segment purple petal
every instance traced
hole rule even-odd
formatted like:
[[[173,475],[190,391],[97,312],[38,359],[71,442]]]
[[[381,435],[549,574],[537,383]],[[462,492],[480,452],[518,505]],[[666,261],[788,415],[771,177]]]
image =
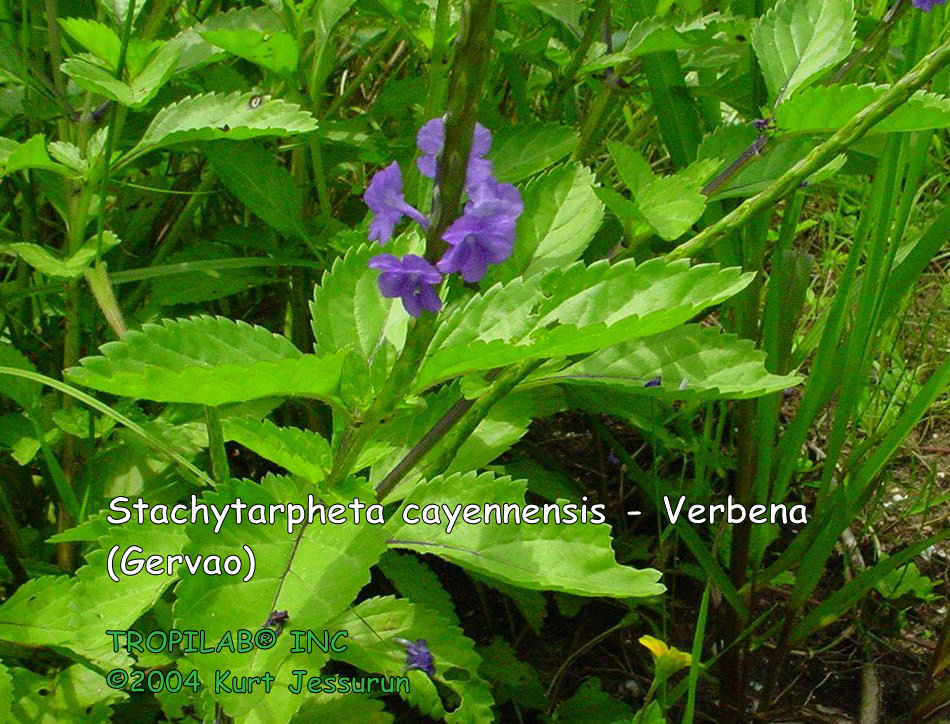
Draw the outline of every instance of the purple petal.
[[[407,313],[414,317],[420,317],[423,310],[422,304],[415,294],[409,293],[402,296],[402,302]]]
[[[380,274],[378,281],[378,286],[383,296],[389,298],[401,297],[412,292],[412,288],[411,279],[404,273],[397,271],[388,271]]]
[[[391,254],[380,254],[369,260],[369,267],[383,271],[376,282],[383,296],[390,298],[400,297],[407,312],[413,316],[420,316],[423,310],[437,312],[441,307],[441,301],[434,286],[442,281],[442,275],[434,266],[422,257],[415,255],[408,255],[401,259]]]
[[[428,154],[437,155],[441,152],[444,145],[445,133],[445,123],[443,117],[438,117],[430,120],[421,127],[417,135],[417,145],[419,149]]]
[[[423,214],[407,203],[404,196],[402,175],[398,163],[394,162],[375,174],[364,195],[364,201],[375,215],[370,227],[369,240],[376,240],[381,244],[386,244],[391,238],[395,227],[404,216],[408,216],[428,229],[428,221]]]
[[[935,6],[944,4],[947,0],[912,0],[912,4],[923,11],[929,13]]]
[[[475,126],[471,151],[471,156],[482,157],[490,151],[492,143],[492,134],[487,128],[476,122]]]
[[[429,261],[418,255],[408,254],[401,260],[402,268],[405,272],[414,274],[418,276],[420,280],[429,284],[437,284],[441,282],[442,276],[438,271]]]
[[[371,268],[386,271],[399,271],[402,269],[401,260],[393,254],[380,254],[371,258],[367,265]]]
[[[418,293],[418,300],[423,308],[434,313],[439,311],[442,305],[441,300],[432,285],[425,284],[419,286]]]

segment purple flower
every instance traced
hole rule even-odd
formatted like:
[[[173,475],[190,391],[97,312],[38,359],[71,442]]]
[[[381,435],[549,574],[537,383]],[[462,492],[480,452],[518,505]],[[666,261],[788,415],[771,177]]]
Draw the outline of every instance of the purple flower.
[[[445,119],[440,117],[431,120],[422,126],[417,136],[417,144],[424,155],[417,160],[418,169],[428,178],[436,179],[438,159],[442,152],[445,141]],[[476,122],[469,158],[466,179],[466,191],[470,191],[492,176],[492,163],[482,157],[489,152],[492,144],[492,136],[490,130]]]
[[[433,655],[429,649],[425,639],[419,639],[414,643],[405,639],[397,638],[396,641],[406,647],[407,651],[407,663],[404,671],[415,670],[420,670],[425,672],[431,677],[435,675],[436,671]]]
[[[651,379],[644,384],[644,387],[648,388],[657,387],[661,386],[662,382],[662,376],[658,376]]]
[[[928,13],[936,6],[944,4],[947,0],[912,0],[912,4],[916,7]]]
[[[441,282],[442,276],[438,270],[422,257],[410,254],[401,259],[391,254],[381,254],[370,259],[369,267],[383,271],[378,278],[379,289],[384,296],[390,298],[400,297],[407,312],[414,317],[419,317],[424,310],[438,312],[441,308],[441,301],[434,287]]]
[[[428,221],[424,215],[407,203],[404,194],[401,172],[397,162],[393,162],[390,166],[376,173],[364,195],[364,200],[375,216],[370,226],[369,239],[376,240],[385,245],[391,239],[394,228],[404,216],[408,216],[421,224],[424,228],[428,228]]]
[[[513,252],[517,220],[523,211],[523,203],[518,189],[512,185],[499,182],[492,178],[486,180],[471,191],[469,201],[462,216],[450,225],[442,237],[451,247],[436,266],[444,273],[460,272],[465,280],[470,283],[480,281],[486,273],[488,264],[499,263],[508,259]]]

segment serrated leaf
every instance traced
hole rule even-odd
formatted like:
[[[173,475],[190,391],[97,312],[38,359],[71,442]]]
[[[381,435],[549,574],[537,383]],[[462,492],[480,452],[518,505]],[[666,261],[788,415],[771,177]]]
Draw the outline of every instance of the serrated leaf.
[[[312,115],[295,104],[276,99],[262,97],[249,93],[234,93],[227,95],[211,93],[186,98],[159,111],[155,116],[137,145],[123,157],[122,162],[127,162],[147,152],[176,143],[224,139],[243,140],[256,137],[289,135],[314,131],[317,127]]]
[[[179,528],[150,524],[142,526],[114,527],[98,538],[99,546],[86,556],[87,563],[74,576],[47,576],[31,580],[22,586],[0,608],[0,640],[26,648],[48,647],[82,662],[91,662],[102,668],[130,665],[131,659],[124,650],[113,651],[112,638],[105,635],[106,629],[127,629],[159,598],[178,576],[156,575],[121,576],[118,583],[109,579],[106,570],[106,554],[115,544],[124,549],[133,544],[142,548],[145,554],[173,555],[180,552],[185,540],[184,532]]]
[[[76,721],[79,711],[83,721],[104,724],[111,721],[111,705],[129,697],[125,692],[110,688],[103,677],[88,668],[77,664],[64,669],[51,678],[20,668],[10,670],[12,681],[14,703],[8,710],[14,721],[42,724],[57,724],[64,721]]]
[[[178,72],[190,69],[227,57],[227,53],[201,37],[202,32],[207,31],[237,29],[250,29],[262,32],[278,32],[284,29],[283,21],[272,8],[266,6],[237,8],[211,15],[200,24],[186,29],[175,36],[173,40],[180,43],[183,49],[177,69]]]
[[[47,153],[45,135],[38,134],[21,143],[9,138],[0,138],[0,177],[23,169],[34,168],[52,171],[62,174],[68,172],[67,168],[53,161]]]
[[[59,21],[68,36],[101,59],[114,69],[117,65],[121,48],[121,39],[109,26],[91,19],[75,17],[61,19]]]
[[[263,31],[247,28],[206,30],[200,33],[201,37],[216,46],[280,75],[289,76],[296,70],[299,53],[296,42],[289,32],[281,31]]]
[[[683,399],[693,397],[701,391],[712,390],[720,397],[741,399],[759,396],[784,389],[800,382],[801,378],[794,375],[783,376],[770,374],[765,368],[765,354],[751,341],[720,333],[715,329],[698,325],[683,325],[657,335],[627,342],[607,348],[544,379],[574,385],[597,385],[638,393],[646,397],[659,396]],[[659,387],[644,388],[644,383],[659,376],[662,381]]]
[[[573,152],[579,140],[577,133],[573,128],[553,123],[544,124],[534,122],[504,127],[496,133],[491,151],[487,157],[494,162],[495,177],[506,183],[516,183],[553,165]]]
[[[855,36],[855,14],[853,0],[782,0],[760,18],[752,33],[752,44],[759,61],[770,97],[778,104],[805,87],[846,57],[853,47]]]
[[[89,239],[72,255],[65,259],[58,258],[45,248],[34,243],[19,242],[10,244],[0,247],[0,251],[18,256],[34,268],[51,277],[76,279],[82,276],[84,271],[90,266],[97,256],[98,238],[94,236]],[[106,253],[121,242],[113,232],[105,230],[102,236],[102,252]]]
[[[367,267],[369,259],[380,252],[378,244],[364,244],[350,248],[344,257],[335,260],[331,269],[325,272],[320,283],[314,290],[314,297],[310,306],[316,351],[325,352],[351,347],[368,360],[373,360],[383,343],[388,342],[400,349],[403,345],[408,317],[400,302],[383,297],[379,292],[376,280],[377,274]]]
[[[387,527],[391,545],[445,558],[463,567],[519,587],[537,590],[554,590],[588,596],[635,597],[658,595],[666,589],[658,582],[660,572],[650,569],[638,570],[617,564],[610,542],[610,528],[606,524],[580,523],[580,506],[576,506],[577,522],[569,524],[542,523],[539,512],[536,524],[510,522],[502,525],[470,524],[458,519],[450,534],[445,532],[445,523],[433,525],[404,523],[400,514],[392,517]],[[452,509],[464,500],[466,505],[515,505],[523,508],[525,504],[525,482],[496,477],[493,473],[469,473],[436,477],[413,488],[403,502],[401,511],[405,511],[407,505],[445,505]]]
[[[631,260],[611,265],[601,261],[589,267],[579,264],[535,278],[517,279],[507,285],[496,287],[475,298],[449,316],[438,331],[415,383],[415,389],[424,389],[435,382],[462,374],[506,365],[521,360],[589,353],[626,340],[657,334],[687,321],[706,307],[720,303],[745,287],[753,277],[736,269],[703,264],[691,267],[687,260],[671,262],[655,258],[638,266]]]
[[[416,670],[405,672],[410,679],[410,691],[399,693],[426,715],[449,722],[478,722],[491,720],[493,700],[490,688],[477,674],[481,660],[475,651],[473,642],[456,626],[436,612],[404,599],[377,597],[366,600],[333,620],[331,629],[347,629],[358,642],[347,646],[346,652],[334,653],[333,657],[369,672],[377,672],[389,675],[402,675],[406,664],[405,651],[394,639],[399,638],[412,641],[423,638],[433,654],[439,683],[453,689],[461,699],[461,704],[454,711],[446,712],[434,684],[425,673]],[[452,677],[444,676],[450,670],[457,670]]]
[[[100,348],[101,356],[80,359],[80,366],[67,370],[67,377],[75,383],[112,394],[157,401],[218,405],[275,396],[300,396],[333,401],[338,387],[343,357],[342,353],[320,356],[304,355],[288,340],[265,329],[219,317],[200,316],[181,320],[164,320],[162,324],[147,324],[139,331],[129,331],[119,341],[107,343]]]
[[[181,49],[178,43],[171,41],[162,44],[158,51],[138,74],[128,84],[116,78],[114,72],[82,58],[76,57],[68,59],[61,65],[61,70],[83,88],[91,92],[99,94],[133,109],[143,108],[153,99],[175,70]]]
[[[705,209],[707,199],[701,192],[706,177],[710,175],[716,164],[700,161],[675,174],[655,177],[637,191],[635,202],[638,210],[660,237],[666,240],[673,240],[678,238],[691,228],[693,224],[700,219]]]
[[[309,526],[300,526],[290,535],[284,525],[261,525],[249,523],[246,515],[239,526],[231,517],[216,535],[211,527],[201,524],[188,528],[189,541],[185,553],[230,556],[247,544],[256,553],[257,569],[252,581],[245,582],[238,578],[200,575],[183,579],[176,590],[175,627],[205,630],[207,639],[216,641],[227,631],[261,628],[273,610],[287,610],[289,618],[286,629],[337,631],[328,622],[345,610],[370,578],[370,569],[385,549],[382,526],[365,523],[320,524],[319,519]],[[236,657],[226,649],[219,653],[188,655],[189,663],[196,668],[202,681],[211,686],[216,669],[229,669],[236,677],[271,671],[279,682],[293,682],[292,669],[307,669],[316,674],[325,661],[325,655],[315,646],[312,653],[291,653],[292,640],[285,631],[271,649],[255,651]],[[203,497],[203,501],[221,506],[240,497],[248,506],[298,503],[307,508],[306,492],[292,479],[267,476],[260,484],[236,480]],[[241,716],[253,711],[255,721],[287,721],[302,701],[281,684],[266,694],[262,689],[246,694],[220,694],[218,698],[228,715]]]
[[[224,438],[238,443],[290,472],[314,483],[319,483],[324,480],[331,464],[331,453],[329,443],[322,437],[310,431],[292,427],[279,427],[269,420],[258,421],[246,418],[230,417],[222,421]]]
[[[442,585],[437,575],[419,558],[410,554],[404,554],[389,550],[380,559],[379,568],[402,597],[434,611],[456,626],[460,624],[451,598]]]
[[[855,116],[877,100],[887,92],[889,86],[877,85],[856,85],[836,86],[832,85],[809,88],[780,104],[776,110],[776,122],[782,133],[831,133],[846,125]],[[870,129],[869,133],[907,132],[950,127],[950,97],[919,91]]]
[[[602,55],[585,63],[578,74],[594,73],[623,63],[637,57],[655,53],[672,52],[699,46],[715,50],[720,46],[733,43],[736,35],[748,35],[748,21],[744,18],[724,16],[717,12],[684,23],[674,24],[664,18],[654,17],[646,18],[635,23],[629,32],[624,46],[618,51]]]
[[[615,141],[607,141],[607,147],[611,157],[624,184],[631,192],[636,193],[642,188],[646,186],[656,178],[649,164],[639,151],[625,144]]]
[[[556,168],[530,182],[525,188],[523,194],[525,209],[518,222],[514,255],[510,260],[492,269],[482,286],[486,287],[498,281],[507,281],[521,274],[528,276],[575,261],[588,245],[602,222],[604,208],[594,192],[595,177],[587,168],[578,163],[571,163]]]

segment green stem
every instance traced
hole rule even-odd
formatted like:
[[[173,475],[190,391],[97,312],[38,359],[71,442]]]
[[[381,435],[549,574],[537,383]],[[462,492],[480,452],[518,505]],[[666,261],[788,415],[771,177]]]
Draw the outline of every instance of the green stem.
[[[491,42],[494,31],[495,0],[470,0],[463,18],[455,60],[450,77],[448,93],[448,115],[445,125],[445,143],[437,168],[439,194],[433,205],[432,220],[427,237],[426,258],[433,262],[442,256],[446,246],[441,237],[446,228],[459,216],[477,113],[477,107],[491,53]]]
[[[215,482],[219,485],[230,481],[230,474],[220,417],[217,408],[210,406],[204,406],[209,451],[212,467],[212,475]]]
[[[405,345],[386,382],[363,416],[361,421],[348,429],[342,435],[333,466],[327,478],[326,487],[331,487],[343,481],[351,473],[360,453],[378,428],[389,416],[410,385],[425,355],[436,329],[436,315],[427,314],[415,321],[408,331]]]
[[[805,180],[862,137],[875,125],[904,103],[911,95],[925,84],[950,62],[950,41],[947,41],[919,62],[914,68],[895,83],[879,98],[853,118],[766,189],[743,203],[733,211],[692,238],[672,250],[667,256],[670,260],[692,256],[720,241],[727,235],[748,223],[756,214],[771,207],[800,186]]]
[[[433,45],[428,68],[429,80],[423,116],[426,121],[436,116],[438,112],[445,104],[447,65],[450,28],[450,0],[439,0],[436,10],[433,34]],[[417,207],[421,207],[426,200],[427,185],[420,183],[422,177],[416,166],[412,165],[406,177],[406,198],[415,198]]]
[[[589,18],[580,42],[553,93],[548,106],[548,119],[553,119],[560,115],[562,102],[564,95],[571,86],[589,51],[591,46],[601,31],[606,14],[610,6],[609,0],[598,0]]]
[[[439,452],[432,462],[425,466],[425,474],[430,477],[443,473],[447,469],[465,441],[469,439],[476,428],[486,417],[494,405],[514,390],[514,388],[543,363],[544,359],[525,360],[512,366],[501,373],[491,387],[476,400],[460,417],[459,421],[448,428]]]

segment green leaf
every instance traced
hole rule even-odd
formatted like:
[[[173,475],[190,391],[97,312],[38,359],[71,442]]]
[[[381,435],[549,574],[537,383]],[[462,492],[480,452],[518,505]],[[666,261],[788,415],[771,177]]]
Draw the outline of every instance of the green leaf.
[[[159,111],[152,120],[138,144],[123,157],[121,163],[126,163],[139,156],[156,149],[178,143],[224,139],[243,140],[256,137],[289,135],[314,131],[317,127],[312,115],[295,104],[249,93],[234,93],[227,95],[210,93],[184,99]]]
[[[843,86],[819,86],[807,89],[780,104],[776,110],[776,122],[782,133],[832,133],[848,123],[855,116],[887,92],[889,86],[877,85],[847,85]],[[919,91],[907,101],[870,129],[870,133],[908,132],[950,127],[950,97]]]
[[[625,703],[608,695],[603,691],[600,680],[595,677],[590,677],[580,686],[574,696],[560,704],[555,712],[553,720],[559,724],[583,724],[594,719],[605,724],[629,724],[634,720],[634,714]]]
[[[482,660],[479,672],[482,677],[493,682],[493,687],[499,704],[512,700],[523,706],[540,710],[546,709],[548,705],[546,693],[539,680],[537,672],[531,665],[517,658],[514,648],[503,638],[495,637],[490,644],[479,649]]]
[[[68,36],[105,62],[114,70],[117,66],[121,48],[121,39],[109,26],[91,19],[74,17],[62,19],[59,21]]]
[[[761,17],[752,34],[752,44],[758,58],[770,96],[777,105],[797,91],[802,89],[847,57],[853,46],[855,38],[855,14],[853,0],[782,0]]]
[[[258,421],[246,418],[230,417],[222,421],[223,434],[226,441],[234,441],[290,472],[314,483],[319,483],[324,480],[331,464],[331,455],[329,443],[322,437],[310,431],[292,427],[279,427],[269,420]]]
[[[710,176],[717,164],[706,161],[700,161],[675,174],[655,177],[636,192],[635,203],[640,213],[653,228],[660,237],[666,240],[674,240],[684,234],[703,215],[707,199],[701,192],[706,179]]]
[[[583,7],[574,0],[521,0],[521,2],[532,6],[562,23],[577,37],[581,37],[580,16]]]
[[[34,168],[62,173],[67,173],[67,168],[53,161],[47,153],[45,135],[38,134],[21,143],[9,138],[0,138],[0,177],[23,169]]]
[[[577,505],[577,523],[556,525],[553,518],[547,523],[469,524],[459,518],[450,534],[445,532],[445,525],[407,524],[399,515],[392,517],[387,527],[391,545],[442,557],[466,568],[513,585],[534,590],[553,590],[588,596],[635,597],[658,595],[666,589],[657,582],[661,573],[651,569],[638,570],[617,564],[611,545],[609,526],[605,524],[581,523]],[[525,482],[496,477],[491,473],[469,473],[436,477],[413,488],[404,501],[401,510],[405,511],[407,505],[445,505],[452,509],[463,500],[465,505],[525,505]],[[410,515],[419,516],[416,509]]]
[[[322,0],[317,6],[312,14],[315,32],[319,42],[326,42],[336,25],[355,3],[356,0]]]
[[[456,626],[460,624],[451,598],[442,585],[438,577],[419,557],[409,554],[398,553],[389,549],[379,560],[379,568],[401,596],[415,603],[430,609],[447,619],[451,624]]]
[[[586,168],[577,162],[558,167],[528,183],[523,192],[525,210],[519,221],[514,255],[511,259],[490,271],[483,287],[498,281],[507,281],[521,274],[528,276],[575,261],[587,247],[603,220],[603,206],[594,192],[595,176]]]
[[[649,164],[639,151],[628,145],[615,141],[607,141],[607,148],[621,178],[628,190],[635,194],[655,180],[656,177]]]
[[[400,638],[411,641],[424,638],[435,659],[437,682],[454,690],[462,701],[456,710],[447,713],[434,684],[425,673],[416,670],[405,672],[410,679],[410,692],[399,692],[424,715],[450,722],[479,722],[492,720],[491,707],[494,703],[490,688],[477,674],[481,662],[472,642],[458,627],[434,611],[407,600],[390,597],[374,597],[341,614],[328,628],[346,629],[354,641],[343,653],[332,653],[333,657],[369,672],[395,676],[402,675],[406,664],[406,650],[393,639]]]
[[[637,393],[647,397],[660,396],[683,399],[693,397],[704,390],[714,390],[719,397],[739,399],[755,397],[784,389],[800,382],[801,378],[793,375],[781,376],[768,373],[765,368],[765,353],[755,347],[752,341],[721,333],[717,329],[698,325],[683,325],[654,336],[629,341],[603,350],[544,379],[575,385],[598,385]],[[659,387],[644,388],[645,381],[661,376],[662,382]]]
[[[369,259],[380,252],[377,244],[363,244],[349,248],[345,256],[336,260],[315,289],[311,309],[315,348],[319,352],[328,352],[351,347],[361,354],[365,360],[372,360],[387,341],[398,349],[403,346],[408,318],[400,302],[381,296],[376,283],[377,274],[367,267]]]
[[[149,280],[150,290],[150,299],[160,306],[193,305],[245,292],[255,287],[268,284],[283,283],[281,279],[263,269],[247,267],[228,266],[234,259],[234,248],[228,245],[216,242],[194,241],[181,250],[166,257],[167,270],[175,272],[154,277]],[[273,260],[261,260],[266,263]]]
[[[748,35],[748,22],[743,18],[734,18],[716,13],[675,25],[663,18],[651,17],[636,22],[630,30],[625,44],[619,51],[602,55],[584,64],[580,70],[581,74],[593,73],[621,64],[637,57],[657,53],[672,52],[698,46],[712,50],[735,43],[734,38],[738,35]]]
[[[35,382],[22,378],[4,375],[0,379],[0,393],[8,397],[25,410],[31,411],[40,400],[42,393],[42,386]],[[0,367],[9,367],[27,370],[35,372],[36,369],[32,362],[13,346],[9,344],[0,344]]]
[[[303,224],[303,205],[301,193],[289,171],[276,161],[272,153],[259,144],[249,142],[225,142],[209,144],[204,150],[215,173],[226,187],[250,210],[266,223],[286,236],[306,242],[309,236]]]
[[[30,648],[65,646],[70,640],[72,633],[68,610],[71,582],[67,576],[42,576],[28,581],[21,586],[0,607],[0,642]]]
[[[608,148],[620,176],[629,191],[634,195],[635,203],[623,198],[603,195],[617,216],[628,223],[646,221],[660,237],[669,240],[676,239],[688,230],[701,216],[705,209],[706,197],[701,193],[704,183],[714,172],[718,164],[709,160],[695,162],[688,167],[674,174],[666,176],[655,175],[646,160],[633,148],[617,142],[608,142]]]
[[[82,276],[84,271],[95,261],[97,254],[97,236],[89,239],[71,256],[64,260],[55,256],[45,248],[34,243],[19,242],[10,244],[0,247],[0,251],[18,256],[34,268],[49,276],[61,278],[77,279]],[[102,252],[106,253],[121,242],[113,232],[104,230],[102,241]]]
[[[544,124],[533,122],[524,124],[503,127],[496,133],[492,149],[487,157],[493,161],[495,176],[503,182],[516,183],[549,167],[572,153],[576,147],[579,139],[576,131],[570,127],[552,123]]]
[[[591,352],[631,339],[653,335],[684,323],[705,308],[720,303],[745,287],[753,277],[738,269],[706,264],[691,266],[688,260],[670,262],[657,258],[637,266],[632,259],[611,265],[601,261],[589,267],[581,264],[493,288],[448,315],[436,334],[414,385],[417,390],[453,376],[506,365],[518,360],[566,356]]]
[[[275,396],[299,396],[334,401],[342,367],[343,353],[322,356],[304,355],[288,340],[265,329],[219,317],[200,316],[181,320],[165,320],[160,324],[145,324],[141,331],[130,331],[118,341],[105,344],[100,348],[101,356],[82,358],[79,366],[66,371],[73,382],[111,394],[158,401],[217,405]]]
[[[126,629],[151,607],[166,589],[175,582],[177,576],[153,575],[121,576],[118,583],[109,579],[106,570],[106,559],[109,549],[118,544],[123,551],[132,544],[142,547],[144,554],[172,555],[180,552],[185,541],[184,532],[174,527],[149,524],[143,526],[113,527],[98,538],[99,546],[86,557],[87,562],[72,578],[67,576],[47,576],[28,581],[0,607],[0,641],[27,648],[48,647],[81,662],[90,662],[103,669],[131,664],[131,660],[124,650],[113,651],[112,638],[105,635],[105,629]]]
[[[104,96],[132,109],[139,109],[147,105],[167,81],[175,70],[181,50],[180,45],[173,41],[165,42],[144,68],[129,84],[116,78],[113,71],[78,57],[66,60],[61,67],[62,71],[84,89]]]
[[[370,569],[385,549],[383,526],[351,523],[301,525],[290,535],[284,525],[251,524],[245,515],[240,525],[230,518],[216,535],[211,526],[201,524],[189,527],[185,554],[234,555],[246,544],[255,552],[257,565],[254,578],[248,582],[227,576],[196,575],[182,580],[178,588],[174,610],[177,628],[205,630],[208,641],[218,641],[225,632],[261,628],[273,610],[286,610],[290,618],[286,629],[337,630],[328,622],[345,610],[370,578]],[[236,676],[273,672],[278,682],[293,682],[292,669],[308,669],[316,675],[326,657],[316,646],[311,653],[291,653],[292,641],[286,630],[271,649],[258,649],[237,657],[225,648],[220,653],[188,655],[189,665],[197,669],[204,685],[212,686],[215,670],[229,670]],[[236,480],[204,495],[203,502],[222,506],[239,498],[249,506],[297,503],[307,507],[306,493],[314,490],[287,478],[267,476],[260,484]],[[253,712],[252,721],[287,721],[302,701],[281,683],[266,694],[262,688],[246,694],[222,693],[218,698],[227,714],[237,717]],[[351,630],[347,648],[364,639]]]
[[[201,33],[205,31],[240,29],[249,29],[261,32],[279,32],[285,29],[283,21],[272,8],[266,6],[237,8],[225,12],[213,14],[200,24],[183,30],[173,40],[180,43],[183,49],[177,70],[180,72],[201,66],[227,57],[227,53],[201,37]]]
[[[762,155],[754,157],[726,184],[713,194],[711,198],[718,199],[752,196],[765,188],[800,161],[814,146],[813,139],[805,137],[792,137],[770,142]],[[748,125],[726,125],[706,136],[700,146],[698,154],[701,159],[719,158],[720,171],[740,156],[757,137],[757,132]]]
[[[12,711],[13,699],[13,686],[10,671],[2,664],[0,664],[0,710],[5,711]]]
[[[296,42],[291,34],[283,31],[267,32],[246,28],[208,30],[200,33],[201,37],[216,46],[283,76],[290,76],[297,68],[298,49]]]
[[[307,724],[318,721],[333,722],[357,721],[363,724],[388,724],[394,721],[393,716],[384,709],[384,702],[378,699],[339,693],[332,694],[324,692],[305,699],[292,720],[292,724]]]
[[[8,710],[14,721],[38,724],[58,724],[65,721],[76,721],[79,717],[84,721],[102,724],[112,720],[111,705],[128,698],[128,693],[110,688],[102,676],[81,665],[73,665],[59,672],[51,679],[26,669],[18,668],[11,669],[14,704]]]

